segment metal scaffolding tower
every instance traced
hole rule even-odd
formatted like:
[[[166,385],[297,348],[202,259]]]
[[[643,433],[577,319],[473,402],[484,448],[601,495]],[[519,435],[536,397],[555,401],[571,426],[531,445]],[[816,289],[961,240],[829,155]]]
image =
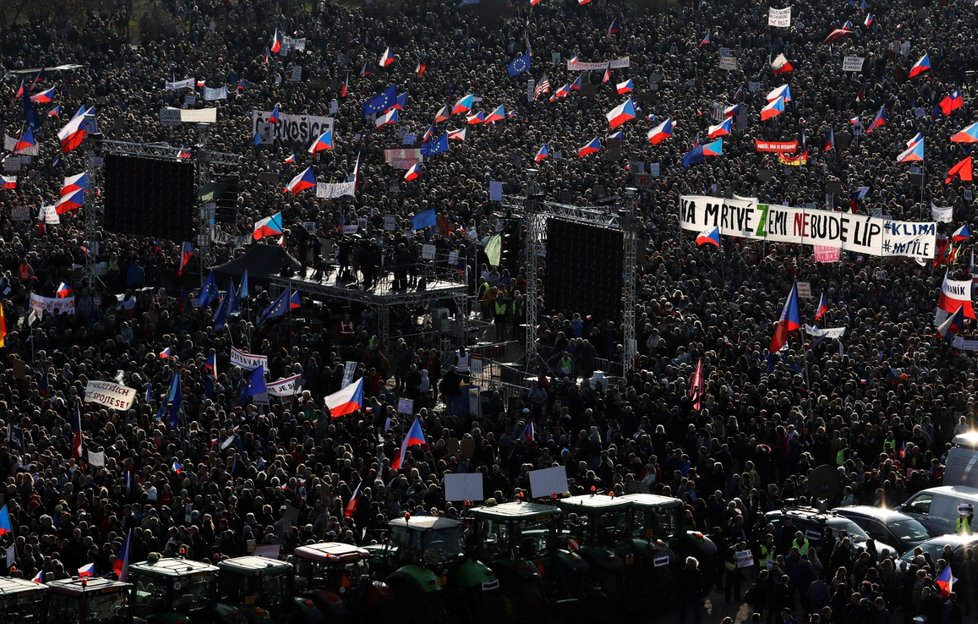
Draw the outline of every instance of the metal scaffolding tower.
[[[624,374],[633,370],[637,353],[636,324],[635,318],[636,298],[637,252],[637,232],[636,215],[638,207],[638,199],[637,188],[627,188],[625,192],[626,203],[624,207],[622,224],[624,252],[623,261],[622,333],[624,344],[622,368]]]

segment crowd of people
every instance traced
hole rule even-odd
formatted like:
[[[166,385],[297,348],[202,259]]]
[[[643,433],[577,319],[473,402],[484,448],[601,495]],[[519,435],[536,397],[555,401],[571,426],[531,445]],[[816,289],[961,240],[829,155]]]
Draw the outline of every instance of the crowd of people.
[[[426,1],[349,8],[328,2],[157,0],[137,14],[132,6],[80,2],[71,14],[55,14],[39,4],[0,31],[0,66],[6,71],[78,63],[74,70],[7,75],[0,124],[15,139],[25,124],[17,88],[57,90],[52,105],[38,105],[37,155],[16,172],[16,189],[0,190],[0,288],[5,326],[0,379],[0,481],[15,528],[13,576],[63,578],[92,561],[98,574],[109,574],[124,537],[132,531],[132,561],[154,552],[211,561],[272,543],[289,550],[312,541],[367,542],[384,539],[387,521],[404,513],[458,515],[459,507],[444,500],[443,474],[482,471],[487,495],[506,501],[528,488],[528,469],[565,465],[572,492],[656,492],[687,502],[690,521],[725,546],[743,541],[758,553],[767,536],[762,513],[795,502],[832,506],[842,501],[891,506],[938,481],[951,436],[975,423],[975,356],[934,338],[934,309],[943,275],[970,275],[967,247],[950,266],[845,254],[838,263],[814,263],[809,247],[723,239],[723,251],[698,246],[677,227],[679,194],[746,195],[781,203],[929,221],[930,204],[954,207],[945,234],[970,221],[974,197],[970,183],[944,181],[946,170],[969,151],[947,137],[972,122],[978,16],[969,1],[795,2],[790,28],[768,27],[768,5],[744,2],[581,3],[571,0],[463,3]],[[213,306],[194,306],[201,258],[179,273],[181,241],[118,235],[107,222],[87,241],[81,210],[62,214],[60,224],[41,224],[34,215],[57,197],[64,178],[85,170],[84,148],[60,154],[56,133],[78,106],[91,105],[104,138],[187,147],[197,141],[193,126],[161,126],[159,108],[182,105],[193,89],[164,90],[164,81],[186,78],[228,88],[227,100],[194,103],[219,108],[207,147],[239,155],[240,201],[227,235],[250,235],[255,220],[282,212],[285,248],[312,267],[323,249],[366,281],[385,255],[403,266],[420,262],[418,248],[426,242],[472,266],[473,312],[498,325],[490,340],[520,339],[528,275],[487,267],[483,246],[500,225],[487,183],[501,180],[505,194],[523,195],[529,167],[547,198],[584,206],[625,194],[634,162],[657,163],[659,173],[639,190],[636,329],[638,352],[634,370],[607,384],[576,383],[594,370],[594,358],[621,361],[623,333],[618,319],[593,318],[588,309],[550,310],[542,300],[537,335],[545,360],[533,385],[515,397],[483,387],[484,407],[476,417],[454,407],[468,376],[465,354],[405,340],[412,315],[381,345],[373,311],[303,296],[301,313],[258,325],[255,315],[277,295],[256,283],[245,312],[214,332]],[[932,584],[944,563],[923,557],[903,566],[867,553],[799,552],[778,534],[773,565],[745,583],[743,596],[767,621],[886,622],[927,614],[929,624],[959,621],[978,595],[974,557],[951,563],[959,583],[948,597]],[[425,158],[417,181],[385,162],[384,150],[417,147],[439,109],[470,93],[485,113],[505,104],[507,119],[469,128],[447,153]],[[828,297],[827,326],[846,326],[844,339],[815,344],[798,332],[776,364],[766,353],[774,322],[795,279]],[[284,113],[334,116],[334,149],[311,157],[304,142],[256,145],[250,113],[276,106]],[[303,393],[262,406],[237,400],[249,373],[229,364],[231,346],[268,356],[269,380],[301,373]],[[741,110],[721,156],[686,168],[680,159],[735,102]],[[349,417],[331,419],[322,398],[340,388],[347,360],[364,380],[366,408]],[[312,192],[282,193],[283,185],[308,165],[320,182],[341,181],[357,169],[357,196],[323,201]],[[91,379],[113,380],[146,393],[126,412],[81,401]],[[408,96],[398,123],[376,129],[360,106],[391,83]],[[398,398],[413,398],[429,445],[411,449],[398,471],[390,463],[414,414],[397,414]],[[785,167],[754,149],[754,139],[799,140],[809,153],[807,166]],[[604,113],[623,101],[614,85],[631,78],[639,116],[612,140]],[[62,281],[74,290],[76,314],[29,315],[30,294],[55,297]],[[809,493],[809,471],[826,464],[839,467],[846,490],[819,502]],[[921,189],[895,157],[917,131],[928,137]],[[764,94],[787,81],[793,93],[784,115],[760,123]],[[178,423],[157,416],[175,372],[184,393]],[[574,56],[585,62],[629,57],[628,68],[580,72],[565,69]],[[305,49],[282,56],[269,51],[277,32],[307,41]],[[652,147],[645,132],[670,116],[676,121],[673,138]],[[354,258],[341,226],[352,223],[373,248]],[[82,269],[90,253],[108,267],[99,283],[87,284]],[[701,360],[706,384],[698,407],[690,397],[690,377]],[[934,106],[957,87],[965,105],[947,116]],[[208,265],[240,256],[240,246],[215,244]],[[413,232],[410,218],[432,208],[438,225]],[[510,77],[507,66],[524,52],[531,55],[531,71]],[[910,80],[907,69],[926,52],[933,69]],[[849,20],[853,34],[828,45],[822,39]],[[772,74],[770,58],[784,53],[795,70]],[[580,159],[576,150],[597,135],[603,151]],[[862,72],[842,72],[846,54],[865,57]],[[718,68],[721,47],[738,59],[735,72]],[[887,124],[866,135],[863,129],[883,106]],[[528,102],[527,78],[552,88]],[[79,412],[84,451],[75,453],[73,421]],[[348,518],[343,509],[360,483],[361,503]],[[550,98],[581,75],[582,89]],[[386,68],[376,62],[388,47],[397,60]],[[466,127],[458,114],[435,131]],[[802,316],[811,320],[815,300],[802,300]],[[845,191],[826,198],[830,181]],[[543,143],[551,158],[534,162]]]

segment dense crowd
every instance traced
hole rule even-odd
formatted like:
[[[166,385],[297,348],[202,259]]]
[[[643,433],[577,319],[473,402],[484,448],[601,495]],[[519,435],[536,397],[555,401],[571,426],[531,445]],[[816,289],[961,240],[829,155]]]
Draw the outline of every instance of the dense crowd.
[[[310,541],[366,542],[383,539],[388,520],[404,513],[460,513],[443,495],[444,472],[483,472],[486,493],[504,502],[528,487],[527,470],[563,464],[574,492],[663,492],[687,502],[690,522],[725,547],[743,541],[756,550],[766,540],[762,514],[794,500],[830,507],[845,501],[891,506],[940,481],[940,464],[952,435],[974,424],[975,358],[933,338],[934,307],[943,273],[968,275],[966,252],[950,267],[845,254],[838,264],[815,264],[807,247],[724,240],[722,254],[678,231],[679,194],[744,195],[780,203],[929,220],[930,203],[955,208],[947,233],[970,220],[974,197],[969,183],[944,184],[945,170],[968,152],[946,138],[971,122],[978,20],[970,2],[795,2],[790,29],[767,27],[767,5],[739,1],[663,3],[652,11],[597,0],[463,6],[431,0],[350,10],[331,3],[160,0],[140,19],[129,10],[33,15],[0,31],[0,65],[5,71],[78,62],[80,69],[47,73],[34,90],[56,86],[61,121],[39,106],[38,156],[22,169],[15,190],[0,190],[0,270],[6,333],[0,377],[0,431],[11,431],[0,449],[0,478],[15,527],[15,576],[64,578],[88,562],[107,575],[125,535],[133,530],[133,561],[155,551],[209,560],[244,554],[255,544],[279,544],[285,552]],[[658,162],[660,172],[640,194],[636,370],[606,386],[574,383],[592,372],[595,357],[620,362],[623,337],[617,322],[591,318],[588,308],[547,312],[536,328],[545,363],[531,389],[505,400],[489,386],[478,418],[454,407],[468,374],[458,353],[402,340],[415,316],[397,317],[389,344],[378,345],[373,311],[304,298],[301,315],[257,325],[254,317],[275,295],[256,284],[244,314],[216,333],[212,308],[192,305],[201,278],[197,259],[178,277],[180,242],[100,232],[97,246],[85,240],[78,211],[42,228],[35,210],[57,197],[63,178],[85,169],[84,150],[59,155],[55,132],[82,103],[95,106],[98,128],[107,139],[193,145],[195,128],[160,126],[159,108],[181,105],[188,90],[164,91],[164,81],[188,77],[230,90],[208,135],[208,148],[240,155],[241,199],[228,235],[249,235],[255,220],[283,212],[286,248],[304,263],[320,252],[351,254],[340,225],[360,222],[359,236],[402,265],[419,262],[419,244],[429,242],[479,273],[471,288],[498,339],[519,338],[528,276],[487,268],[481,247],[497,227],[487,182],[501,180],[507,194],[522,194],[530,166],[547,198],[582,205],[625,193],[633,161]],[[920,560],[905,568],[866,553],[809,552],[802,561],[786,539],[749,598],[769,622],[818,614],[823,622],[888,622],[927,613],[929,623],[961,621],[956,597],[940,598],[931,585],[943,562]],[[417,182],[385,163],[383,150],[401,147],[404,130],[422,137],[439,108],[474,92],[484,113],[503,103],[511,116],[488,127],[474,126],[444,154],[427,158]],[[777,364],[766,357],[772,326],[795,279],[829,298],[827,325],[848,327],[844,339],[815,345],[796,334]],[[335,98],[335,149],[310,158],[307,144],[254,145],[251,110],[324,115]],[[237,401],[247,374],[227,363],[232,344],[269,357],[269,380],[302,373],[303,394],[265,406]],[[737,102],[742,109],[722,156],[684,169],[680,159],[717,119],[715,112]],[[359,162],[356,199],[324,200],[281,192],[286,181],[311,163],[319,181],[342,181],[353,171]],[[353,416],[331,420],[321,398],[339,389],[346,360],[357,361],[368,407]],[[116,380],[149,393],[125,413],[80,401],[88,379]],[[375,130],[359,105],[394,82],[408,97],[398,124]],[[29,294],[53,295],[62,281],[74,288],[77,314],[28,319]],[[413,398],[430,445],[412,448],[400,471],[390,465],[412,416],[396,413],[400,397]],[[552,91],[578,77],[563,64],[574,55],[587,62],[629,56],[629,68],[583,73],[583,89],[550,102]],[[807,167],[779,167],[771,154],[754,153],[754,139],[802,140],[810,154]],[[640,115],[611,141],[604,113],[623,101],[613,86],[629,77]],[[923,190],[894,159],[918,130],[928,137]],[[809,495],[809,471],[826,464],[839,467],[846,489],[829,501]],[[6,135],[18,137],[24,120],[14,90],[30,75],[8,75],[0,118]],[[757,117],[766,93],[786,80],[794,96],[783,116],[762,124]],[[175,371],[182,378],[183,410],[177,427],[156,414]],[[974,612],[978,572],[970,555],[955,573],[964,607]],[[283,57],[265,53],[275,31],[308,40],[306,50]],[[80,269],[91,252],[108,265],[101,283],[86,289]],[[645,132],[669,116],[677,123],[673,138],[650,147]],[[707,380],[700,410],[689,399],[690,377],[701,359]],[[966,105],[948,117],[932,109],[956,86]],[[887,124],[868,135],[848,121],[856,115],[867,125],[881,106],[888,109]],[[409,218],[433,207],[438,227],[411,234]],[[526,80],[548,75],[551,93],[527,102]],[[73,458],[71,423],[80,409],[85,455]],[[532,54],[532,71],[510,78],[506,65],[526,51]],[[908,81],[907,70],[926,51],[933,70]],[[820,43],[849,19],[855,32],[842,43]],[[784,52],[794,72],[774,76],[768,60]],[[863,72],[842,72],[844,55],[865,56]],[[576,150],[598,135],[603,152],[579,159]],[[729,48],[740,69],[719,70],[719,48]],[[243,250],[216,244],[212,265],[236,256]],[[362,502],[348,519],[342,510],[360,481]],[[376,61],[389,46],[399,59],[387,69]],[[555,153],[539,164],[533,158],[545,142]],[[86,452],[105,452],[104,466],[92,465]],[[825,205],[828,181],[844,188]],[[802,316],[810,321],[815,301],[802,300]],[[523,436],[528,418],[535,420],[535,440]],[[29,220],[12,219],[18,206],[30,208]],[[383,229],[388,214],[399,220],[394,232]],[[288,80],[294,65],[302,66],[302,81]],[[848,200],[862,185],[870,188],[864,199]],[[215,353],[217,378],[203,364]],[[457,115],[437,132],[466,123]],[[465,455],[449,442],[469,439]],[[831,128],[836,149],[822,148]]]

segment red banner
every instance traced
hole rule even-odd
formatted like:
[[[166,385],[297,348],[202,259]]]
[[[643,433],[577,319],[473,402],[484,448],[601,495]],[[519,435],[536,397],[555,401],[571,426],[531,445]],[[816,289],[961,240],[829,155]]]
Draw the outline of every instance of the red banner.
[[[755,146],[756,152],[779,153],[789,153],[797,151],[800,143],[797,141],[778,142],[774,141],[765,141],[755,140]]]

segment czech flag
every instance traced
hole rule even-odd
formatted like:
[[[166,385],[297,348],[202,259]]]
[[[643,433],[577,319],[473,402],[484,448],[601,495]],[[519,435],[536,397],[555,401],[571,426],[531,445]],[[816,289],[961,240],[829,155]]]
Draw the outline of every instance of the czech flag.
[[[925,53],[911,68],[908,75],[909,78],[913,78],[931,69],[931,62],[927,53]]]
[[[183,467],[181,463],[178,460],[174,459],[171,465],[172,471],[177,474],[181,474]]]
[[[285,164],[291,164],[296,162],[296,155],[294,151],[287,158],[283,160],[284,165]]]
[[[827,300],[826,296],[824,292],[821,292],[820,299],[816,311],[814,318],[815,322],[819,320],[827,313]]]
[[[717,125],[710,125],[708,132],[708,138],[712,139],[730,135],[732,130],[732,119],[727,117],[724,121]]]
[[[13,528],[9,514],[8,508],[5,503],[0,509],[0,537],[8,533],[13,534]]]
[[[465,141],[467,134],[467,129],[468,128],[464,127],[460,129],[452,129],[447,131],[447,136],[448,140],[454,140]]]
[[[451,115],[449,108],[446,104],[439,111],[436,115],[434,119],[435,124],[445,121],[449,120]]]
[[[415,72],[418,77],[422,76],[425,72],[428,66],[424,63],[419,62],[416,67],[416,68]]]
[[[722,138],[702,146],[703,154],[704,157],[716,157],[722,155],[723,142]]]
[[[770,64],[773,73],[780,74],[789,73],[793,71],[793,67],[784,54],[783,53],[778,55]]]
[[[953,585],[958,579],[952,576],[950,563],[941,570],[941,571],[935,579],[934,582],[938,589],[941,596],[947,598],[953,592]]]
[[[74,176],[66,177],[59,195],[63,196],[77,190],[87,190],[89,187],[89,179],[87,171]]]
[[[921,136],[919,139],[910,143],[908,148],[898,155],[897,162],[919,162],[924,160],[924,140]]]
[[[532,420],[527,420],[523,430],[521,436],[524,441],[528,443],[535,441],[535,426]]]
[[[130,553],[131,549],[131,528],[122,546],[113,563],[113,570],[117,576],[118,580],[124,582],[127,580]]]
[[[342,84],[340,92],[340,98],[347,98],[349,91],[349,73],[348,71],[346,78]]]
[[[405,181],[411,182],[419,178],[421,174],[420,162],[415,162],[409,169],[406,173],[404,177]]]
[[[791,96],[790,85],[786,84],[773,90],[767,94],[766,99],[769,103],[783,97],[785,102],[790,102],[792,98]]]
[[[171,347],[167,347],[157,355],[161,359],[165,359],[169,358],[172,354],[172,349]]]
[[[534,158],[534,162],[538,163],[550,157],[550,149],[548,144],[544,143],[539,150]]]
[[[451,115],[468,112],[472,107],[474,100],[474,94],[468,94],[456,102],[451,111]],[[436,123],[438,120],[436,116]]]
[[[607,32],[608,36],[619,33],[619,27],[617,18],[614,18],[608,28]]]
[[[598,137],[594,137],[590,142],[580,148],[577,153],[579,158],[583,158],[589,155],[601,151],[601,146]]]
[[[17,183],[17,176],[6,176],[0,175],[0,186],[5,189],[10,190],[16,189]]]
[[[389,46],[384,52],[381,57],[379,61],[379,66],[385,68],[390,66],[395,62],[396,58]]]
[[[217,369],[216,352],[212,352],[206,359],[203,365],[204,370],[208,371],[216,382],[218,376]],[[231,289],[230,293],[233,293],[233,289]],[[229,297],[234,296],[229,293]]]
[[[579,74],[570,87],[572,91],[581,91],[583,83],[583,74]]]
[[[280,123],[280,107],[279,103],[276,103],[273,108],[271,112],[267,121],[270,123],[275,124]]]
[[[399,111],[395,108],[392,109],[376,118],[375,123],[375,129],[379,129],[385,126],[394,124],[399,121]]]
[[[793,284],[786,301],[780,318],[776,325],[769,347],[769,353],[774,354],[781,350],[787,344],[789,333],[800,330],[801,326],[798,302],[797,284]]]
[[[67,298],[73,295],[73,291],[65,282],[61,282],[58,287],[56,293],[56,298],[62,299]]]
[[[309,188],[314,188],[316,184],[315,174],[310,166],[295,176],[284,188],[284,192],[290,193],[294,196],[300,192]],[[277,234],[281,234],[280,230]]]
[[[486,117],[484,123],[488,124],[492,123],[506,119],[506,111],[504,105],[499,105],[495,110]]]
[[[867,135],[872,132],[872,131],[881,126],[885,125],[886,119],[887,114],[885,105],[882,105],[874,119],[870,125],[866,130]]]
[[[255,223],[253,233],[253,239],[256,241],[266,237],[277,236],[283,233],[282,213],[278,212],[271,216],[261,219]]]
[[[939,106],[942,112],[945,116],[949,116],[953,111],[963,107],[964,102],[959,88],[955,88],[939,102]]]
[[[408,450],[412,446],[427,444],[423,431],[419,417],[416,416],[412,425],[408,432],[405,436],[403,440],[398,453],[392,462],[391,468],[396,470],[400,468]]]
[[[272,53],[277,54],[281,51],[282,38],[277,28],[274,33],[272,44],[270,49]]]
[[[560,99],[565,98],[570,96],[571,92],[570,83],[566,83],[559,88],[558,88],[554,95],[552,99]]]
[[[66,153],[72,151],[80,146],[87,133],[81,126],[88,112],[77,113],[66,126],[59,130],[58,135],[61,150]]]
[[[776,117],[783,113],[785,109],[785,102],[784,98],[780,97],[773,101],[772,101],[762,108],[760,112],[760,118],[762,122]]]
[[[623,130],[619,128],[619,130],[607,136],[608,140],[619,140],[617,141],[623,140],[624,136]]]
[[[613,129],[627,122],[636,118],[636,113],[634,105],[630,97],[628,100],[605,114],[611,129]]]
[[[362,408],[364,404],[363,395],[363,379],[362,377],[336,392],[325,397],[324,402],[330,414],[330,418],[339,418],[350,414]]]
[[[830,127],[829,132],[824,145],[824,151],[828,152],[835,149],[835,144],[834,129]]]
[[[17,154],[36,146],[36,142],[34,138],[32,129],[28,126],[13,147],[13,153]]]
[[[31,579],[33,583],[39,584],[43,584],[44,582],[44,570],[42,569]]]
[[[85,205],[84,189],[79,189],[68,194],[60,198],[55,207],[56,211],[59,215],[75,210]]]
[[[310,154],[315,154],[321,151],[333,150],[334,148],[332,133],[329,129],[320,135],[313,143],[308,150]]]
[[[822,44],[828,44],[840,40],[849,35],[854,34],[852,30],[845,28],[839,28],[831,31],[822,42]]]
[[[952,242],[956,243],[970,240],[970,232],[967,223],[958,228],[952,235]]]
[[[647,135],[648,140],[652,145],[656,145],[672,137],[674,124],[672,118],[670,117],[657,126],[651,129],[650,130]]]
[[[724,109],[724,117],[729,118],[737,115],[740,111],[740,104],[735,104],[730,106],[729,106]]]
[[[970,125],[952,136],[950,141],[956,143],[974,143],[978,142],[978,122]]]
[[[181,246],[179,266],[178,269],[178,277],[182,276],[184,270],[193,256],[194,251],[192,243],[184,241]]]
[[[466,117],[466,121],[468,125],[476,125],[485,124],[486,120],[484,113],[479,111],[474,114],[468,115]]]
[[[973,167],[972,156],[968,156],[957,163],[949,169],[945,180],[945,184],[949,184],[956,176],[962,181],[972,182]]]
[[[94,572],[95,566],[93,562],[78,568],[78,577],[82,578],[87,577],[94,577]]]
[[[711,43],[711,35],[709,32],[700,40],[699,45],[701,47],[708,45]]]
[[[61,105],[57,105],[52,108],[52,109],[48,111],[47,116],[49,117],[53,117],[57,118],[61,117],[60,116]]]
[[[865,28],[869,29],[872,25],[874,21],[874,17],[871,13],[867,13],[864,23]]]
[[[964,311],[963,306],[959,306],[956,312],[947,316],[947,318],[937,328],[936,333],[936,337],[941,338],[946,338],[949,334],[960,333],[964,330]]]
[[[352,518],[358,506],[360,498],[360,487],[364,481],[362,479],[358,483],[347,504],[344,509],[344,517],[348,519]]]
[[[47,104],[52,102],[54,98],[55,94],[55,87],[51,87],[51,88],[34,95],[29,98],[31,102],[42,104]]]
[[[629,79],[616,85],[616,90],[618,95],[621,95],[632,92],[634,88],[633,81]]]
[[[720,232],[718,227],[714,227],[705,231],[698,235],[695,242],[697,246],[708,245],[712,245],[720,249]]]

